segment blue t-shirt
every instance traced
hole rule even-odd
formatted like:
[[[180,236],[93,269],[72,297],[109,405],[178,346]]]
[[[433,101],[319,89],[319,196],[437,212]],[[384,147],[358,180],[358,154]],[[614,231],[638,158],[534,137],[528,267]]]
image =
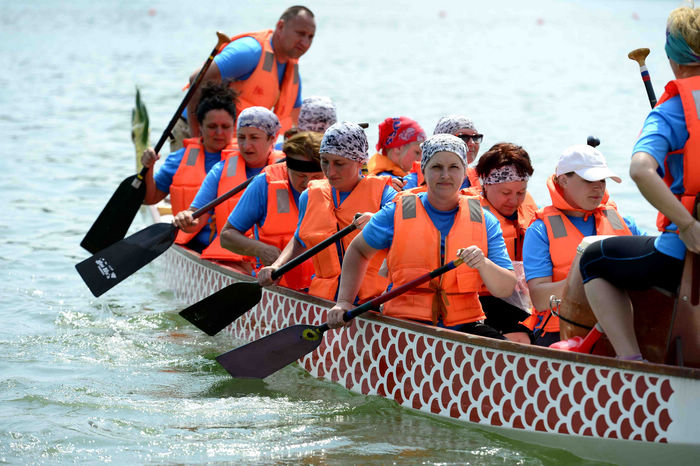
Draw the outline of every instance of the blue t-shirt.
[[[204,206],[218,197],[218,187],[225,163],[225,161],[220,161],[213,166],[208,172],[200,188],[190,206],[191,208],[198,209]],[[203,227],[197,236],[196,239],[204,244],[209,244],[217,235],[216,231],[211,236],[213,222],[214,218],[210,216],[207,226]],[[249,178],[258,174],[265,167],[255,168],[250,168],[246,167],[246,177]]]
[[[221,73],[222,80],[230,79],[240,81],[248,79],[251,75],[259,63],[262,52],[262,46],[252,37],[246,36],[228,44],[214,59]],[[278,78],[279,82],[282,83],[287,63],[283,63],[277,62]],[[299,88],[294,108],[299,108],[301,105],[301,78],[299,78]]]
[[[553,276],[553,264],[551,258],[548,238],[544,221],[537,219],[528,228],[525,235],[523,243],[523,263],[526,280],[537,278]],[[591,214],[585,222],[583,217],[577,217],[567,216],[574,226],[585,236],[591,236],[596,235],[595,218]],[[647,235],[644,231],[640,230],[632,218],[623,216],[625,222],[633,235]]]
[[[306,209],[308,201],[308,191],[303,191],[299,197],[298,205],[299,209],[299,218],[296,231],[294,235],[296,239],[302,246],[306,247],[306,246],[299,236],[299,232],[300,226],[306,213]],[[390,203],[396,195],[398,193],[393,188],[387,185],[382,192],[382,197],[380,203],[380,208]],[[340,192],[336,195],[337,191],[332,187],[332,196],[337,208],[336,200],[339,195],[340,201],[341,205],[347,197],[352,193],[350,192]],[[338,242],[336,245],[340,247]]]
[[[404,177],[403,178],[406,183],[403,189],[403,190],[407,190],[418,186],[418,177],[417,173],[413,172],[410,172]]]
[[[259,173],[246,189],[228,219],[228,223],[232,225],[235,229],[242,233],[246,232],[255,225],[259,227],[263,226],[266,218],[268,197],[268,184],[265,173]],[[290,182],[290,187],[295,204],[298,206],[300,193],[294,189]]]
[[[633,149],[633,153],[642,152],[650,154],[658,163],[658,172],[661,177],[665,176],[665,169],[667,164],[673,182],[670,188],[673,193],[680,194],[684,193],[683,180],[683,154],[667,154],[671,152],[682,149],[685,145],[689,136],[687,129],[681,100],[679,96],[675,96],[652,110],[646,118],[642,131]],[[679,236],[675,233],[664,232],[656,239],[654,244],[656,249],[665,254],[681,260],[685,257],[686,248]],[[673,223],[668,226],[668,230],[677,230],[677,226]]]
[[[367,244],[376,249],[386,249],[391,246],[394,234],[394,217],[396,206],[396,202],[390,202],[374,215],[361,232]],[[513,267],[504,241],[500,224],[494,215],[484,209],[484,215],[487,237],[488,250],[487,257],[498,266],[512,271]],[[447,211],[441,211],[434,208],[429,202],[425,192],[417,193],[417,195],[434,225],[441,232],[441,252],[444,256],[444,242],[454,223],[458,208]]]

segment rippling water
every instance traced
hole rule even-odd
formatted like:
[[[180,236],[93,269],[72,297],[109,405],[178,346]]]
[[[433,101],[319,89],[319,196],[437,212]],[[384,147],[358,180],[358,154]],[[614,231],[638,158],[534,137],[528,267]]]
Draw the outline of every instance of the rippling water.
[[[0,129],[5,147],[0,163],[0,201],[7,215],[0,219],[4,242],[0,250],[0,462],[20,463],[95,462],[320,462],[540,464],[583,462],[565,452],[518,443],[484,431],[417,414],[380,398],[356,395],[290,367],[262,382],[233,381],[212,359],[235,344],[224,337],[208,338],[189,326],[175,314],[183,306],[160,284],[153,267],[145,268],[98,300],[92,297],[72,266],[88,255],[77,244],[120,181],[134,171],[134,155],[129,136],[135,85],[140,87],[150,113],[154,142],[182,98],[180,87],[213,46],[217,28],[231,34],[271,26],[289,2],[196,2],[200,9],[189,11],[192,2],[156,0],[149,2],[35,0],[31,2],[3,2],[0,24]],[[376,124],[385,117],[403,114],[417,119],[429,132],[442,114],[458,112],[471,116],[486,137],[481,150],[505,139],[525,146],[537,169],[529,187],[540,204],[548,202],[544,184],[562,148],[596,134],[612,168],[625,176],[631,147],[649,106],[635,64],[625,57],[630,50],[644,46],[653,48],[648,63],[658,94],[671,75],[662,50],[665,18],[678,1],[535,1],[341,2],[327,0],[307,3],[317,13],[317,39],[301,63],[305,95],[329,95],[336,101],[341,119],[370,122],[370,145],[376,143]],[[653,211],[627,180],[609,188],[623,211],[653,231]],[[146,217],[137,217],[133,231],[145,226]]]

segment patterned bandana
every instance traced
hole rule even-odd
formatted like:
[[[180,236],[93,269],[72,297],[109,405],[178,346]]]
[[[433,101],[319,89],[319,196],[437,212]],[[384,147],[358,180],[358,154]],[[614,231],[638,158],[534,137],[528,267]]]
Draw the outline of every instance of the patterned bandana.
[[[462,129],[471,129],[476,131],[474,123],[467,117],[460,115],[449,115],[441,118],[438,122],[434,130],[434,135],[439,134],[453,134]]]
[[[490,171],[487,177],[483,178],[480,177],[480,181],[482,185],[488,185],[518,181],[528,181],[529,177],[527,174],[523,176],[519,174],[515,166],[511,164],[505,165],[499,168],[496,168]]]
[[[336,112],[336,107],[329,97],[312,96],[304,99],[301,106],[297,125],[300,131],[310,131],[322,133],[331,125],[337,121]]]
[[[421,144],[422,151],[421,170],[424,171],[425,167],[433,156],[438,152],[446,151],[451,152],[457,155],[466,169],[467,165],[467,160],[466,156],[467,150],[466,144],[462,140],[451,134],[438,134],[432,136]]]
[[[402,146],[416,141],[421,142],[426,139],[426,135],[424,131],[416,121],[406,117],[400,117],[396,118],[388,118],[379,124],[379,137],[375,148],[379,151],[383,149],[389,149]]]
[[[266,133],[269,136],[275,136],[281,128],[281,125],[277,116],[267,108],[259,106],[255,106],[244,109],[239,115],[237,121],[237,130],[246,127],[251,127],[259,129]]]
[[[368,154],[368,143],[367,138],[363,130],[359,125],[349,122],[337,122],[329,127],[324,134],[319,153],[333,154],[361,163],[367,162]]]
[[[671,34],[668,28],[666,30],[666,40],[665,49],[667,56],[677,63],[683,65],[698,65],[700,61],[700,57],[695,53],[680,33],[675,34]]]

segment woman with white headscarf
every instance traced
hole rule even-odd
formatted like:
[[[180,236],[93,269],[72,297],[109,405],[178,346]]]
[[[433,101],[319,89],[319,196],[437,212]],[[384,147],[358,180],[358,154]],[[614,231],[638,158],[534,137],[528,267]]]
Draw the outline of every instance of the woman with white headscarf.
[[[465,266],[457,268],[386,303],[383,311],[386,315],[418,321],[469,333],[503,340],[501,333],[483,323],[485,317],[478,298],[478,291],[484,284],[494,296],[505,297],[512,294],[516,281],[498,221],[494,216],[482,210],[479,198],[459,195],[467,162],[467,149],[463,141],[452,135],[440,134],[433,136],[423,143],[421,169],[427,183],[427,192],[403,193],[392,203],[373,216],[362,232],[351,244],[345,257],[337,305],[330,310],[328,322],[331,327],[343,326],[343,313],[352,308],[355,298],[369,261],[380,251],[388,250],[387,261],[389,276],[394,286],[399,286],[460,256],[465,262]]]
[[[250,260],[225,249],[221,245],[219,237],[228,217],[244,192],[239,193],[216,207],[213,216],[206,214],[196,219],[192,219],[192,212],[204,206],[211,201],[261,172],[266,165],[277,162],[283,157],[282,153],[274,150],[273,146],[281,127],[278,117],[271,111],[263,107],[249,107],[242,111],[236,122],[236,134],[238,149],[227,154],[226,158],[212,167],[203,182],[189,208],[177,214],[173,223],[187,234],[195,236],[204,225],[208,224],[210,219],[215,223],[208,245],[202,253],[202,258],[213,259],[234,262],[247,272],[252,271]]]
[[[363,130],[357,123],[339,122],[328,128],[323,137],[320,150],[321,167],[326,179],[309,182],[307,189],[299,197],[299,223],[293,238],[271,266],[262,268],[257,279],[262,286],[274,284],[271,278],[272,272],[307,249],[314,246],[354,222],[361,229],[372,214],[391,201],[397,192],[387,184],[391,178],[361,175],[361,168],[368,158],[368,142]],[[315,275],[309,289],[309,294],[335,301],[342,262],[347,248],[358,232],[354,232],[314,256],[313,260]],[[367,276],[359,291],[359,299],[364,301],[380,294],[388,285],[387,280],[377,274],[384,258],[378,255],[369,265]],[[355,213],[365,213],[358,219],[354,219]]]

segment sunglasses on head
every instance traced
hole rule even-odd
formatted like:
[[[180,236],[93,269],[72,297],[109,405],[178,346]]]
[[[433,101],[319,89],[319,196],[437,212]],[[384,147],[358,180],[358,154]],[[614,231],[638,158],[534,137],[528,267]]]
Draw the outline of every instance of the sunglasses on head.
[[[476,134],[472,135],[466,134],[461,134],[456,136],[461,139],[466,143],[468,143],[471,139],[474,143],[479,144],[482,142],[483,138],[483,134]]]

